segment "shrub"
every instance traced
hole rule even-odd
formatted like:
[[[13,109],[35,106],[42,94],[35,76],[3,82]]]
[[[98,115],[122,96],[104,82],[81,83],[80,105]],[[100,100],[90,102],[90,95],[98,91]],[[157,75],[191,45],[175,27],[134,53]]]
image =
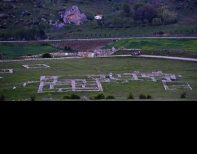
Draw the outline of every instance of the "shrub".
[[[41,46],[50,46],[50,43],[46,42],[43,42],[42,44],[41,42]]]
[[[63,99],[70,99],[70,96],[66,94],[63,96]]]
[[[47,98],[51,98],[52,96],[51,92],[50,94],[49,92],[47,95]]]
[[[5,99],[5,94],[1,93],[0,96],[0,101],[4,101]]]
[[[42,58],[52,58],[51,54],[47,53],[44,53],[42,56]]]
[[[105,96],[103,92],[101,92],[97,94],[94,98],[95,99],[105,99]]]
[[[77,29],[77,32],[81,32],[82,30],[81,29]]]
[[[129,99],[134,99],[134,97],[132,93],[133,92],[130,92],[128,98]]]
[[[36,95],[35,93],[31,93],[30,95],[30,99],[31,101],[35,101]]]
[[[163,31],[159,31],[158,34],[161,35],[165,33]]]
[[[140,99],[146,99],[146,96],[145,95],[141,93],[139,96]]]
[[[90,100],[94,100],[94,97],[92,96],[89,97]]]
[[[79,97],[77,94],[71,94],[70,99],[80,99],[80,95]]]
[[[147,97],[147,99],[151,99],[152,97],[152,96],[148,94]]]
[[[105,98],[108,99],[115,99],[115,96],[111,94],[110,94]]]
[[[182,92],[184,93],[181,93],[181,98],[186,98],[186,92]]]

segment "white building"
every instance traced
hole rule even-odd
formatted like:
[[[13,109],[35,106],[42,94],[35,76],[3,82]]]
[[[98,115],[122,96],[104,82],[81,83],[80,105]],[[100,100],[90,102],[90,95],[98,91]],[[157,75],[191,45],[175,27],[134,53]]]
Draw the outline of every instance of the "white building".
[[[94,16],[95,19],[100,20],[102,19],[103,15],[101,14],[97,14],[99,15]]]

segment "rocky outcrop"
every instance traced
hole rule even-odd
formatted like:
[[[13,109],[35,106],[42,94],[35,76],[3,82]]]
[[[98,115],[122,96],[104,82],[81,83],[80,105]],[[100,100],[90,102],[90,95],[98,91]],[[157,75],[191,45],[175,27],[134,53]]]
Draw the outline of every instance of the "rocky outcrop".
[[[65,24],[66,23],[71,24],[71,23],[76,25],[80,25],[89,21],[84,13],[81,13],[81,12],[77,6],[72,6],[72,7],[61,14],[61,16]]]

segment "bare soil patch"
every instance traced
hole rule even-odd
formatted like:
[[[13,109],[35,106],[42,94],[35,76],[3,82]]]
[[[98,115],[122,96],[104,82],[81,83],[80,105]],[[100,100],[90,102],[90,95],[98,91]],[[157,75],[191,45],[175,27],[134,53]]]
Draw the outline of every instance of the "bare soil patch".
[[[56,44],[54,45],[55,47],[64,49],[65,45],[67,47],[69,47],[74,50],[81,51],[93,51],[101,48],[109,44],[113,43],[113,40],[91,40],[89,41],[80,41],[68,42]]]

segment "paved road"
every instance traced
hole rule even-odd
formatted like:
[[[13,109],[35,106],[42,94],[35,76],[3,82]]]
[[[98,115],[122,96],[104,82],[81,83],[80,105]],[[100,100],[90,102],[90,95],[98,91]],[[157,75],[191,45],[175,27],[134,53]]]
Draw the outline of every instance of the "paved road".
[[[193,61],[197,61],[197,59],[193,58],[187,58],[181,57],[177,57],[163,56],[149,55],[138,55],[140,56],[136,56],[134,57],[139,57],[154,58],[158,58],[169,59],[178,60]],[[110,57],[118,57],[129,56],[133,56],[131,55],[113,55]]]
[[[52,40],[47,39],[45,40],[38,40],[24,41],[0,41],[0,43],[7,42],[17,43],[18,42],[18,43],[21,42],[21,43],[25,42],[23,43],[28,42],[60,42],[64,41],[62,42],[67,41],[82,41],[97,40],[114,40],[129,39],[197,39],[197,37],[195,36],[191,37],[193,36],[189,37],[127,37],[123,38],[119,37],[115,38],[94,38],[78,39],[68,39]]]
[[[140,55],[138,56],[134,56],[136,57],[140,57],[153,58],[157,58],[168,59],[177,60],[192,61],[197,61],[197,59],[193,58],[176,57],[164,56],[147,55]],[[42,60],[58,60],[69,59],[80,58],[84,58],[82,57],[62,57],[60,58],[35,58],[29,59],[13,60],[0,60],[0,62],[7,62],[22,61],[27,61]],[[133,56],[131,55],[113,55],[109,56],[103,56],[106,57],[124,57]],[[102,58],[100,57],[95,57],[98,58]]]

